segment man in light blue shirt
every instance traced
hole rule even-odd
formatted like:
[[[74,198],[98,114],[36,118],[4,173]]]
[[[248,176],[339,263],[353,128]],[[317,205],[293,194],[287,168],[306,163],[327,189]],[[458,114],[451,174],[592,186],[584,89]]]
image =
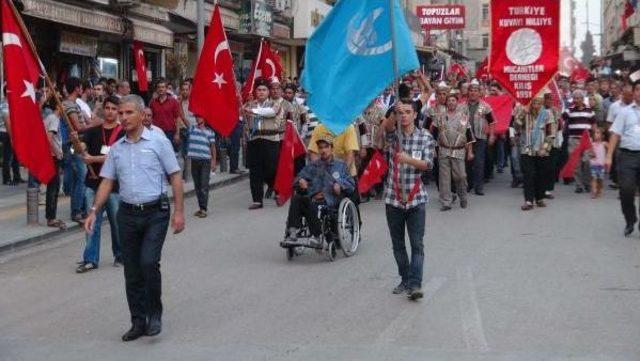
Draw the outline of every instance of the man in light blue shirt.
[[[169,200],[166,194],[168,188],[167,177],[169,177],[173,193],[175,208],[171,222],[175,233],[181,232],[184,228],[183,185],[179,167],[171,144],[164,134],[151,131],[143,126],[145,102],[137,95],[122,96],[119,112],[121,122],[126,132],[126,136],[118,141],[109,149],[105,149],[107,158],[99,175],[103,178],[96,194],[95,200],[85,224],[85,228],[88,233],[93,232],[97,212],[104,204],[110,194],[115,182],[119,182],[121,201],[117,216],[124,266],[127,299],[131,315],[132,328],[122,336],[122,341],[132,341],[144,335],[155,336],[161,332],[161,317],[162,313],[161,292],[160,257],[170,218],[170,209]]]
[[[640,133],[640,90],[640,83],[634,84],[634,103],[620,110],[620,111],[610,128],[610,137],[607,155],[605,162],[605,166],[608,172],[611,168],[614,151],[619,142],[619,148],[616,155],[618,178],[618,182],[620,193],[621,208],[625,218],[626,224],[623,235],[628,236],[633,232],[635,224],[638,219],[635,204],[635,196],[640,183]]]

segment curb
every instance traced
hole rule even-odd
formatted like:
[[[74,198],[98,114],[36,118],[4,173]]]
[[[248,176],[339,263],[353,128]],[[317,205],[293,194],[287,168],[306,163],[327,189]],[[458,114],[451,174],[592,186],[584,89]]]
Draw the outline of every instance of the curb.
[[[15,251],[22,250],[28,247],[39,245],[49,242],[64,236],[68,236],[76,233],[80,233],[83,229],[81,225],[75,223],[69,226],[64,230],[57,230],[44,234],[20,240],[0,246],[0,256]],[[210,184],[209,189],[212,190],[238,183],[248,177],[249,173],[246,173],[234,176],[216,183]],[[195,189],[183,192],[185,199],[195,196]],[[107,222],[107,217],[104,217],[104,222]]]

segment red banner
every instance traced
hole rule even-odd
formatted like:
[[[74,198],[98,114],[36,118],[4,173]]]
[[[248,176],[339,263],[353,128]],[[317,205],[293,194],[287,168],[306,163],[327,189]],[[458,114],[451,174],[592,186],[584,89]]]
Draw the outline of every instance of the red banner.
[[[434,5],[430,6],[417,6],[417,15],[420,20],[422,28],[426,30],[449,29],[461,29],[465,28],[465,9],[464,5]]]
[[[558,70],[560,30],[560,1],[554,0],[528,0],[524,6],[522,0],[491,0],[491,34],[490,71],[492,76],[519,102],[526,105],[536,96],[553,77]]]

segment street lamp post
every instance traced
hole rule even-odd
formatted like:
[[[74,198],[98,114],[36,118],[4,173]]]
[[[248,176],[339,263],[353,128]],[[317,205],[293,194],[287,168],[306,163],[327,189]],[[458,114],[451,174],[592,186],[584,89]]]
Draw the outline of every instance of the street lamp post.
[[[198,55],[202,50],[204,42],[204,9],[204,0],[197,0],[197,41]]]

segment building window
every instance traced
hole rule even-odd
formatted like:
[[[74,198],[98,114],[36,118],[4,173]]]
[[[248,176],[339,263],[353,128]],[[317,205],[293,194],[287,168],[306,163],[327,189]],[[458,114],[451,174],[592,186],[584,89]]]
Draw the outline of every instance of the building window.
[[[485,49],[489,47],[489,34],[483,34],[482,37],[482,47]]]
[[[482,20],[484,21],[488,21],[489,19],[489,5],[487,4],[482,4]]]

